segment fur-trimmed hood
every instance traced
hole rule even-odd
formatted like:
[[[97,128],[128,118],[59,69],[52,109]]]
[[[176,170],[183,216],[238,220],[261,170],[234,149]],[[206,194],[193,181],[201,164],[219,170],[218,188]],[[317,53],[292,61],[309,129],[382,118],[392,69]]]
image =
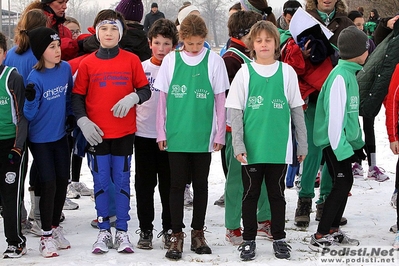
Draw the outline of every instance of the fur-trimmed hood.
[[[337,14],[338,13],[346,13],[347,7],[347,5],[344,0],[338,0],[335,6]],[[305,9],[308,10],[316,10],[317,8],[317,0],[306,0],[306,5]]]

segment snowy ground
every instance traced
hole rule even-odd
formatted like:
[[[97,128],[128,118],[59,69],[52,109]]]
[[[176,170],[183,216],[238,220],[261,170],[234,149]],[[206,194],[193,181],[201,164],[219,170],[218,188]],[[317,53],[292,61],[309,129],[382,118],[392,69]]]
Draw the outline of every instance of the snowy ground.
[[[224,209],[212,204],[223,193],[224,185],[224,178],[221,165],[220,153],[214,153],[209,178],[209,202],[206,220],[207,231],[205,235],[213,251],[213,255],[198,255],[190,250],[190,224],[192,212],[191,208],[185,208],[185,224],[189,226],[184,230],[188,236],[185,240],[183,257],[179,262],[170,261],[164,257],[166,251],[162,247],[162,240],[155,237],[161,229],[160,216],[160,201],[156,192],[156,216],[154,224],[158,232],[154,232],[153,250],[145,250],[135,249],[135,254],[118,254],[114,249],[103,255],[95,255],[91,253],[91,247],[96,238],[98,231],[90,227],[90,221],[96,217],[93,203],[88,196],[75,200],[80,206],[79,210],[65,211],[66,219],[62,224],[66,233],[67,239],[71,242],[72,248],[68,250],[62,250],[59,257],[47,259],[41,257],[38,250],[39,238],[29,234],[27,238],[28,253],[20,259],[10,260],[1,260],[0,265],[119,265],[184,265],[188,263],[192,265],[240,265],[244,263],[239,260],[238,253],[235,247],[225,241],[224,214]],[[376,119],[375,127],[377,138],[377,164],[384,168],[391,179],[381,183],[374,181],[356,180],[351,191],[353,195],[349,199],[345,213],[349,223],[341,228],[351,236],[360,240],[362,246],[391,246],[395,235],[389,232],[389,227],[395,223],[396,216],[394,210],[389,203],[394,187],[394,172],[397,158],[391,153],[386,135],[384,109]],[[310,235],[316,231],[317,223],[314,219],[316,213],[311,213],[311,222],[308,230],[301,230],[296,227],[293,221],[297,198],[297,191],[289,188],[286,192],[287,209],[286,216],[286,225],[287,239],[292,247],[291,261],[275,259],[272,250],[272,242],[261,238],[257,239],[257,258],[247,264],[256,265],[319,265],[318,256],[307,247]],[[133,180],[131,184],[132,192],[129,228],[131,241],[136,244],[139,236],[135,232],[138,226]],[[82,175],[81,180],[89,186],[93,185],[90,173],[85,164],[82,169]],[[2,225],[0,225],[0,251],[7,249]],[[30,200],[27,195],[25,204],[29,212]],[[367,162],[362,165],[367,171]],[[315,212],[315,204],[312,209]],[[134,172],[132,166],[132,177]]]

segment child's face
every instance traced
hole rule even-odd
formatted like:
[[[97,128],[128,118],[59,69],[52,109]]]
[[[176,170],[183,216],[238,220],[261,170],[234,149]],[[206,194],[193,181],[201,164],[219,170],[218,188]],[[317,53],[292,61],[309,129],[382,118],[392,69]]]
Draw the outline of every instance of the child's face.
[[[256,54],[256,62],[260,64],[271,64],[275,62],[275,57],[274,59],[276,47],[275,44],[275,39],[269,34],[264,30],[262,30],[259,34],[254,40],[254,50]]]
[[[116,46],[118,44],[119,40],[119,30],[117,26],[112,24],[105,24],[99,27],[99,35],[98,37],[100,41],[101,47],[106,48],[112,48]]]
[[[183,40],[184,46],[184,50],[186,50],[188,52],[195,54],[200,52],[204,46],[205,38],[198,36],[190,36],[192,37],[188,37]]]
[[[149,45],[152,51],[153,55],[157,60],[162,61],[165,56],[173,49],[173,44],[171,39],[170,38],[166,38],[161,35],[158,35],[154,38],[153,38]]]
[[[6,55],[6,53],[1,47],[0,50],[0,66],[2,64],[5,59]]]
[[[72,39],[77,39],[78,35],[79,36],[81,32],[79,26],[78,24],[77,26],[77,24],[73,22],[69,22],[69,23],[65,25],[71,32],[72,34]]]
[[[61,61],[61,54],[60,41],[56,40],[51,42],[43,54],[44,61],[45,65],[45,67],[50,69],[55,67],[55,65]]]

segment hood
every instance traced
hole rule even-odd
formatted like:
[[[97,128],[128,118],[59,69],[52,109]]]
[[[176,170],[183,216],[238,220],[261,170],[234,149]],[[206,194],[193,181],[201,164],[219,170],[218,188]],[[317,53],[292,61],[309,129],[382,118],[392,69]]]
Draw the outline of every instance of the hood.
[[[338,0],[335,6],[337,14],[338,13],[346,13],[347,8],[347,4],[343,1],[345,0]],[[309,10],[314,10],[314,12],[317,8],[317,0],[306,0],[306,5],[305,9],[308,11]]]

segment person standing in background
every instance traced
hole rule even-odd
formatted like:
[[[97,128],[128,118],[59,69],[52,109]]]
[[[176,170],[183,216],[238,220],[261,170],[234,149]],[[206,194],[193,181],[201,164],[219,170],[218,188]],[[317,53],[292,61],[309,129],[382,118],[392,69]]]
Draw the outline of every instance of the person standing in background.
[[[151,11],[145,16],[144,23],[144,30],[147,34],[152,25],[155,21],[161,18],[165,18],[165,17],[164,13],[160,12],[158,9],[158,4],[154,2],[154,3],[151,4]]]

